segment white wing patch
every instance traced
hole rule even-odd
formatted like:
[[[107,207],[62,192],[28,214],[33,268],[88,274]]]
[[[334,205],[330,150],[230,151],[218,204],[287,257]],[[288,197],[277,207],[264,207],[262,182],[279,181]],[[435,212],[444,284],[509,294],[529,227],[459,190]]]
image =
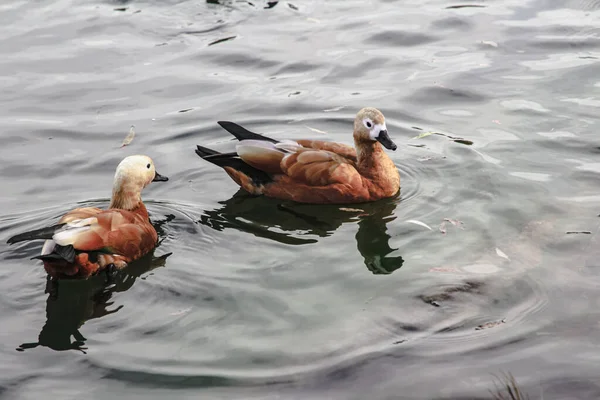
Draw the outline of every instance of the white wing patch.
[[[91,229],[90,225],[97,223],[97,217],[90,217],[90,218],[74,220],[68,223],[63,227],[58,230],[53,236],[53,242],[61,246],[66,246],[74,243],[78,235]]]
[[[46,240],[42,248],[41,255],[46,255],[51,254],[54,250],[56,246],[56,243],[52,240]]]
[[[283,140],[273,146],[278,149],[289,153],[294,153],[296,152],[303,147],[296,142],[291,140]]]

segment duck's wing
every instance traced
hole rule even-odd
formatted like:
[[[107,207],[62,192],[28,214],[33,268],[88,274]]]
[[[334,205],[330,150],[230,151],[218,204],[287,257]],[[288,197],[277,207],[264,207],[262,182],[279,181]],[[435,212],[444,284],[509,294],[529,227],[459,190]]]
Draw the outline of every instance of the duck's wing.
[[[138,214],[124,210],[111,209],[101,211],[90,216],[78,210],[73,211],[62,218],[68,222],[52,236],[52,240],[59,246],[72,246],[75,250],[80,252],[101,251],[122,255],[128,258],[135,258],[151,249],[157,243],[157,236],[156,232],[150,223]],[[75,218],[80,215],[86,218]]]
[[[362,178],[357,170],[353,161],[330,151],[309,149],[303,148],[283,158],[281,162],[281,167],[285,175],[298,182],[313,186],[325,186],[337,184],[343,184],[355,187],[362,186]]]
[[[310,149],[292,141],[282,141],[275,144],[256,140],[242,140],[236,147],[237,154],[243,161],[257,169],[276,175],[286,175],[294,181],[313,186],[324,186],[337,183],[349,183],[354,184],[356,179],[361,179],[353,161],[330,151]]]
[[[236,152],[240,159],[249,165],[257,169],[272,175],[284,173],[281,166],[281,162],[283,158],[304,148],[297,143],[289,140],[274,143],[262,140],[250,140],[241,140],[236,146]]]
[[[318,140],[312,140],[304,139],[295,141],[301,146],[315,150],[322,150],[334,153],[338,155],[348,159],[356,163],[357,161],[357,156],[355,148],[351,146],[341,143]]]
[[[312,149],[329,151],[356,162],[357,158],[356,151],[354,147],[345,144],[319,140],[301,139],[303,140],[296,140],[295,143],[301,146]],[[286,141],[279,141],[251,131],[235,123],[228,121],[218,121],[218,124],[230,133],[240,141],[250,140],[257,141],[262,141],[275,144]]]
[[[7,240],[8,245],[24,241],[40,239],[51,239],[57,232],[74,228],[77,226],[69,226],[68,223],[72,221],[86,219],[103,211],[97,208],[79,208],[73,210],[62,217],[57,224],[29,231],[13,236]]]

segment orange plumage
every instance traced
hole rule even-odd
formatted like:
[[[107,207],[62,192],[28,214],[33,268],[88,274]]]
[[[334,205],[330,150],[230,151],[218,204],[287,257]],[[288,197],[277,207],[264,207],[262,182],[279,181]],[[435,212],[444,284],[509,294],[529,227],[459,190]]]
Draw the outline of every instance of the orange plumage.
[[[130,262],[143,256],[156,246],[158,238],[156,231],[150,222],[147,210],[141,199],[141,190],[152,181],[164,181],[169,180],[156,172],[152,160],[145,156],[131,156],[124,159],[119,165],[116,171],[110,208],[105,210],[97,208],[78,208],[68,212],[60,219],[57,225],[17,235],[9,239],[8,243],[37,239],[46,239],[41,255],[35,258],[42,259],[45,269],[50,276],[57,277],[87,278],[107,268],[122,269]]]
[[[196,153],[204,159],[222,167],[238,185],[250,193],[254,194],[306,203],[356,203],[374,201],[396,195],[400,188],[400,177],[397,169],[383,149],[382,144],[388,149],[395,150],[396,146],[388,135],[383,114],[375,108],[364,108],[357,114],[354,124],[354,135],[355,148],[344,144],[316,140],[278,141],[249,131],[229,121],[219,123],[239,140],[235,153],[220,153],[202,146],[197,146]]]

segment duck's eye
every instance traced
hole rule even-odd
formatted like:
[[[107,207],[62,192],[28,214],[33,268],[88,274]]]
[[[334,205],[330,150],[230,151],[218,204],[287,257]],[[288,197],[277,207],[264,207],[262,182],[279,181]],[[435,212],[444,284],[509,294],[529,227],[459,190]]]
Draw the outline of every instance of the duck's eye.
[[[366,125],[368,128],[372,128],[372,123],[370,121],[366,121]]]
[[[151,164],[149,162],[147,165],[147,169],[150,169],[151,168]]]

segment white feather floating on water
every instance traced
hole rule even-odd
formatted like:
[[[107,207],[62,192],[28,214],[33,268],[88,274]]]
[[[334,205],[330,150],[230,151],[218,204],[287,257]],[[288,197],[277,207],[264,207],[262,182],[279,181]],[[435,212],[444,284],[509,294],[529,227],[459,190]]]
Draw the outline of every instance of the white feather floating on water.
[[[496,248],[496,253],[497,255],[510,261],[510,258],[502,251],[498,248]]]
[[[321,134],[327,134],[327,132],[320,130],[316,128],[313,128],[309,126],[305,125],[306,128],[314,132]]]
[[[416,220],[408,220],[404,222],[411,223],[422,226],[430,230],[432,230],[432,228],[426,224],[420,221]]]
[[[129,134],[126,137],[123,141],[121,147],[124,147],[130,144],[133,140],[135,136],[135,132],[133,124],[130,128]]]

